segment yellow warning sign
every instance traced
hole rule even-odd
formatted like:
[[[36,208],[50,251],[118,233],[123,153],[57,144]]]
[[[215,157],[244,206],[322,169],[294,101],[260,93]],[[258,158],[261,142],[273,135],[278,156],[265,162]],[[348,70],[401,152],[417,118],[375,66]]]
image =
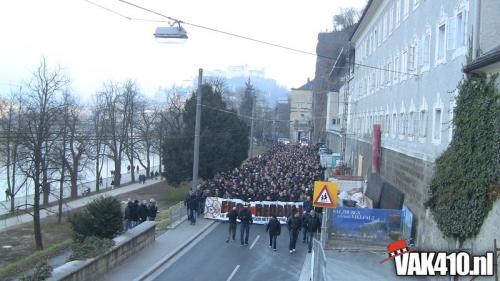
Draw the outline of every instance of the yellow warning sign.
[[[318,181],[314,182],[313,205],[316,207],[332,208],[336,208],[338,204],[338,192],[339,188],[338,183],[330,182]]]

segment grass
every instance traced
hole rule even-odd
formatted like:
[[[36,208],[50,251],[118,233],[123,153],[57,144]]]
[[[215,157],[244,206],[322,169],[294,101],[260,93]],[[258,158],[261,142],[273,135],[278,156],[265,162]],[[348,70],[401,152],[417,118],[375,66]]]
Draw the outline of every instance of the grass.
[[[33,267],[37,264],[50,258],[58,254],[64,250],[70,247],[73,239],[68,239],[53,245],[45,249],[35,252],[29,256],[20,259],[14,262],[9,264],[0,270],[0,279],[3,280],[9,277],[13,277],[16,275],[26,271]]]
[[[184,201],[185,198],[190,189],[190,182],[183,182],[177,187],[173,187],[163,194],[162,195],[160,199],[164,202],[169,206],[174,205],[181,201]]]
[[[254,155],[260,155],[265,153],[268,149],[268,147],[264,146],[256,146],[254,149]]]

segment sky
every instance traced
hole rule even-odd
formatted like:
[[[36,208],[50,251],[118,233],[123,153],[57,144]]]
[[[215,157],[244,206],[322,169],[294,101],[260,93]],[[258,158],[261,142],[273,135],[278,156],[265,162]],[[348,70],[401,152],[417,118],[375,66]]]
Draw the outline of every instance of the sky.
[[[155,27],[169,25],[167,23],[130,20],[95,6],[84,0],[0,0],[0,95],[7,94],[18,85],[29,80],[43,56],[51,67],[59,66],[70,79],[72,92],[86,100],[100,89],[105,81],[122,81],[126,79],[136,80],[145,95],[152,96],[160,87],[169,88],[173,85],[188,85],[197,76],[199,67],[206,70],[223,69],[236,65],[248,65],[255,68],[265,68],[266,77],[274,79],[287,88],[300,87],[309,78],[314,78],[316,56],[293,52],[185,25],[189,38],[184,44],[162,44],[155,41],[153,35]],[[318,32],[332,31],[332,17],[343,7],[363,8],[366,0],[254,0],[250,1],[228,0],[197,1],[193,0],[168,1],[164,0],[129,0],[134,3],[181,20],[306,51],[315,53]],[[134,18],[153,20],[167,20],[161,17],[136,9],[117,0],[94,0],[94,2],[127,16]]]

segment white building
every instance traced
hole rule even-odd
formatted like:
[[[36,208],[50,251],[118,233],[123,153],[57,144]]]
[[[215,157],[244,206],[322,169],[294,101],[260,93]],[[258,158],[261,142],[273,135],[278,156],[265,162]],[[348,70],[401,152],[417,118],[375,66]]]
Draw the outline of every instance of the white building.
[[[367,177],[371,174],[372,128],[374,124],[380,124],[382,133],[381,142],[380,177],[403,193],[405,206],[413,212],[417,228],[415,235],[420,242],[424,239],[421,234],[426,220],[426,211],[424,204],[427,199],[428,184],[433,173],[433,163],[446,148],[451,141],[453,130],[451,123],[457,86],[464,76],[462,68],[466,63],[466,55],[468,48],[468,39],[471,34],[470,13],[471,1],[443,0],[370,0],[351,39],[351,43],[355,50],[354,69],[349,87],[347,126],[348,131],[346,159],[355,174]],[[342,93],[347,85],[338,92]]]

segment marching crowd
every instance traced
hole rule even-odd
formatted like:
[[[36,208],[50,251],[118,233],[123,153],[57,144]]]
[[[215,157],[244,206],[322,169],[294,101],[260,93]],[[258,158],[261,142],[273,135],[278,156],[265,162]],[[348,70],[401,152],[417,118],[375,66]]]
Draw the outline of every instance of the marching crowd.
[[[200,188],[205,195],[226,198],[236,198],[245,201],[272,201],[297,202],[305,200],[306,196],[312,196],[314,180],[319,180],[323,178],[324,170],[321,166],[318,160],[317,147],[313,146],[304,147],[289,145],[274,145],[264,154],[253,158],[231,171],[220,173],[210,180],[202,184]]]
[[[190,192],[186,197],[185,202],[188,212],[188,217],[192,224],[196,224],[196,216],[202,214],[206,197],[211,196],[224,198],[239,199],[246,201],[266,201],[303,202],[302,215],[297,208],[292,210],[292,214],[287,218],[287,225],[290,240],[289,245],[290,254],[294,253],[300,232],[303,231],[302,242],[308,244],[309,253],[312,249],[313,236],[320,231],[321,223],[317,211],[321,212],[321,208],[314,210],[311,198],[312,197],[314,181],[323,179],[324,170],[320,165],[317,152],[317,147],[313,146],[306,147],[287,145],[275,145],[262,155],[253,158],[231,171],[219,173],[212,179],[201,184],[197,192]],[[240,244],[243,246],[248,244],[250,226],[253,222],[248,203],[239,211],[235,206],[227,215],[229,222],[229,232],[226,242],[236,239],[237,220],[241,221],[240,228]],[[274,213],[266,226],[266,230],[269,234],[269,247],[276,251],[276,241],[281,232],[281,225]]]
[[[125,222],[124,224],[125,230],[131,229],[145,221],[149,220],[150,221],[154,221],[158,212],[158,209],[156,205],[156,201],[152,198],[150,199],[148,204],[147,200],[143,200],[140,204],[138,200],[133,200],[130,198],[128,198],[128,201],[124,211],[124,218]]]

